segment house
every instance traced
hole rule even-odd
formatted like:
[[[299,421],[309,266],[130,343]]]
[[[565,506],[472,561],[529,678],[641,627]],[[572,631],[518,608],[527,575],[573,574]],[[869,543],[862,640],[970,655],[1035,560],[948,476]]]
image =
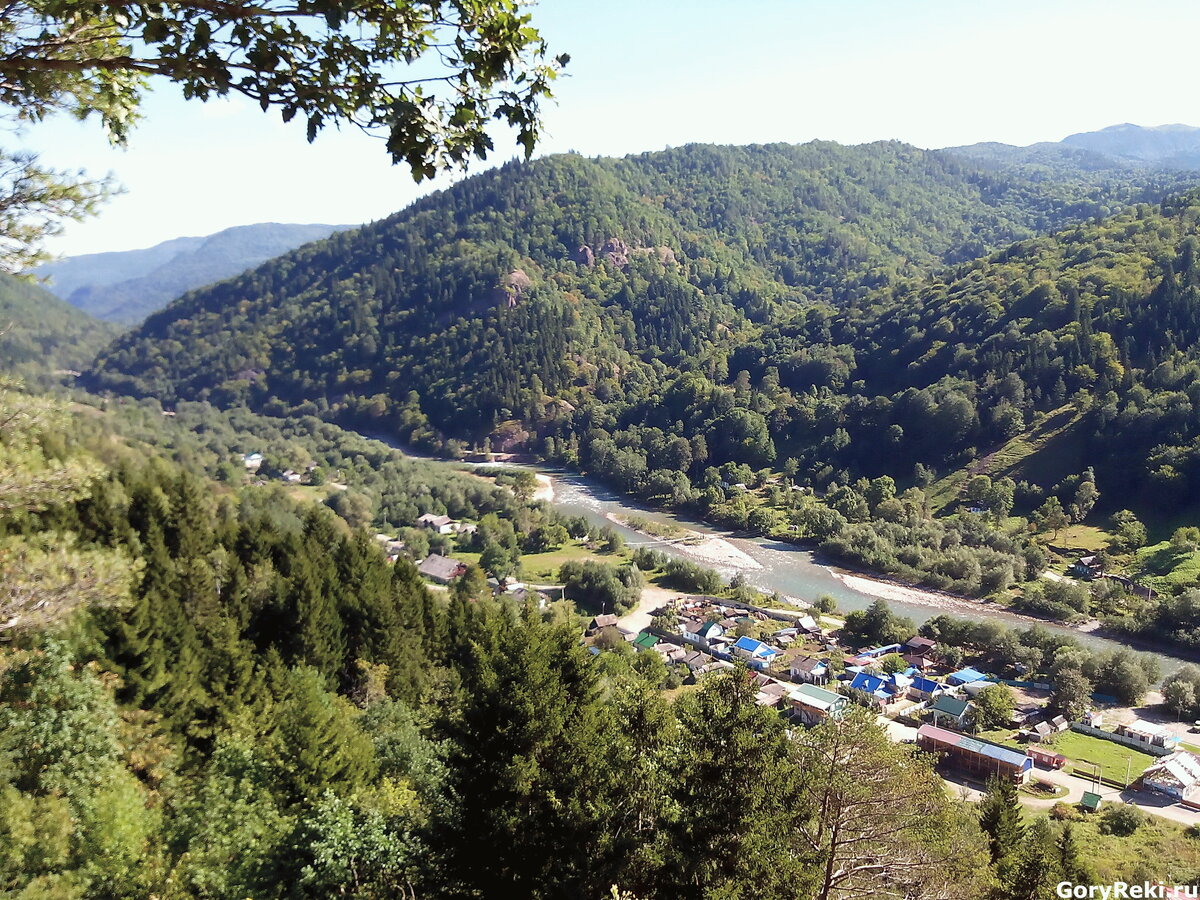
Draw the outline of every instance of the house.
[[[914,636],[904,645],[911,654],[917,655],[923,657],[932,655],[935,650],[937,645],[936,641],[920,636]]]
[[[1092,792],[1084,792],[1079,805],[1086,811],[1094,813],[1100,809],[1103,801],[1099,794]]]
[[[653,649],[661,655],[665,663],[672,665],[682,662],[688,652],[685,648],[672,644],[661,642],[655,645]]]
[[[1186,751],[1177,751],[1160,758],[1143,772],[1141,779],[1143,786],[1180,800],[1192,799],[1200,793],[1200,756]]]
[[[602,614],[594,617],[588,624],[586,634],[593,635],[605,628],[610,627],[616,627],[618,623],[618,616],[611,614]]]
[[[900,675],[901,683],[897,683],[894,678],[860,672],[853,677],[848,686],[857,698],[864,701],[869,705],[881,708],[906,697],[911,680]]]
[[[682,659],[681,662],[694,672],[695,671],[713,662],[714,658],[710,655],[701,651],[696,650],[686,654]]]
[[[289,483],[300,483],[302,476],[292,469],[288,469],[281,473],[282,480]]]
[[[708,621],[698,627],[695,633],[697,638],[703,642],[708,643],[715,639],[725,635],[725,630],[718,622],[712,621]]]
[[[691,671],[690,676],[691,683],[696,683],[709,674],[713,672],[720,672],[734,668],[733,664],[724,660],[713,660]]]
[[[925,677],[918,676],[913,678],[909,691],[911,698],[918,700],[932,700],[946,691],[946,686],[939,682]]]
[[[375,537],[380,544],[386,556],[389,563],[395,563],[406,548],[405,542],[398,540],[394,537],[384,534],[376,534]]]
[[[932,656],[925,656],[914,653],[903,654],[903,658],[907,665],[915,669],[923,672],[937,667],[937,662]]]
[[[973,706],[969,701],[943,694],[936,699],[930,709],[933,715],[934,725],[940,725],[944,720],[960,728],[965,726]]]
[[[1048,749],[1039,747],[1032,747],[1027,750],[1027,754],[1036,764],[1053,769],[1061,769],[1067,764],[1067,758],[1064,756]]]
[[[551,598],[546,594],[542,592],[534,590],[522,585],[509,593],[510,597],[517,602],[523,604],[528,602],[538,609],[545,609],[550,602]]]
[[[1179,743],[1179,738],[1160,726],[1136,718],[1133,722],[1117,725],[1115,733],[1150,746],[1171,749],[1175,749]]]
[[[829,667],[826,659],[818,657],[805,657],[794,658],[789,669],[793,680],[811,684],[824,685],[829,679]]]
[[[984,680],[987,676],[973,668],[967,667],[951,674],[947,678],[947,682],[952,685],[957,686],[971,683],[977,681]]]
[[[466,573],[466,565],[459,561],[435,553],[430,555],[418,565],[418,572],[423,576],[441,584],[447,584],[454,579]]]
[[[255,453],[244,454],[242,457],[244,468],[251,473],[256,473],[262,465],[264,459],[263,454],[255,452]]]
[[[809,635],[820,635],[822,631],[818,623],[812,615],[805,615],[796,620],[796,629]]]
[[[456,522],[452,523],[455,533],[459,535],[473,535],[477,533],[478,529],[477,524]]]
[[[790,694],[787,687],[781,683],[770,678],[767,683],[760,686],[755,698],[758,705],[768,707],[779,707]]]
[[[753,668],[763,669],[769,665],[780,655],[780,651],[762,642],[749,637],[740,637],[732,646],[733,653],[742,658]]]
[[[917,731],[917,742],[920,749],[939,754],[947,764],[981,778],[996,777],[1006,777],[1018,783],[1028,781],[1033,767],[1033,760],[1027,755],[1003,746],[925,723]]]
[[[1040,721],[1029,728],[1020,732],[1022,737],[1033,742],[1040,742],[1048,739],[1053,736],[1055,730],[1051,723],[1046,721]]]
[[[973,699],[981,692],[995,685],[995,683],[985,680],[978,680],[961,685],[963,692],[969,697]]]
[[[430,529],[439,534],[451,534],[455,532],[455,527],[456,523],[448,516],[426,513],[417,518],[417,526]]]
[[[1098,563],[1096,556],[1090,555],[1079,558],[1069,569],[1070,574],[1080,577],[1087,578],[1096,578],[1103,574],[1102,568]]]
[[[647,632],[640,632],[632,642],[634,649],[640,651],[654,649],[659,642],[657,637]]]
[[[839,718],[849,706],[849,698],[813,685],[805,684],[797,687],[791,694],[792,716],[805,725],[816,725],[828,718]]]

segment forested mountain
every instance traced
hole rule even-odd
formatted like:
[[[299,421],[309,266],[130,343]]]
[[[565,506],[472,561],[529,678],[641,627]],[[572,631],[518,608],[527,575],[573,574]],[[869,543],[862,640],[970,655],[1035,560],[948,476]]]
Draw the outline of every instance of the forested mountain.
[[[1062,144],[1102,153],[1114,157],[1179,168],[1196,168],[1200,163],[1200,128],[1179,124],[1146,127],[1125,123],[1104,128],[1098,131],[1073,134],[1063,139]]]
[[[804,307],[836,310],[936,266],[963,261],[1010,240],[1099,215],[1181,183],[1183,176],[1124,169],[1074,170],[1060,179],[1026,175],[1020,168],[973,167],[955,157],[892,143],[857,147],[818,143],[724,148],[700,145],[617,160],[561,156],[495,169],[421,201],[382,222],[302,248],[231,281],[187,295],[114,345],[98,360],[94,381],[104,387],[173,399],[192,398],[380,420],[411,431],[427,417],[434,431],[478,441],[509,419],[522,420],[553,436],[576,435],[652,400],[681,371],[701,381],[676,390],[715,398],[703,414],[673,408],[668,429],[704,433],[708,419],[733,418],[714,431],[713,461],[745,457],[757,464],[774,455],[763,415],[750,408],[748,385],[730,387],[737,373],[727,360],[763,326],[789,319]]]
[[[1107,127],[1097,131],[1072,134],[1057,142],[1040,142],[1024,147],[992,142],[949,148],[947,152],[974,160],[1012,163],[1029,163],[1057,168],[1064,166],[1091,169],[1147,168],[1152,167],[1187,170],[1200,168],[1200,128],[1180,124],[1145,127],[1126,123]]]
[[[117,327],[97,320],[57,298],[39,286],[8,275],[0,274],[0,370],[27,376],[50,374],[59,369],[84,369],[100,349],[112,340],[119,331]]]
[[[229,228],[209,236],[176,238],[146,249],[83,255],[45,264],[37,269],[36,277],[49,279],[45,285],[52,293],[98,318],[131,325],[186,291],[228,278],[310,241],[322,239],[343,226],[265,223]]]

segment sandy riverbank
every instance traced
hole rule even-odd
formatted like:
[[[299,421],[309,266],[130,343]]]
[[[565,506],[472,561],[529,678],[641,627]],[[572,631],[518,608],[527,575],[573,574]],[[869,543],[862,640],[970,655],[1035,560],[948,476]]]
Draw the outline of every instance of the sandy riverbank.
[[[721,569],[751,570],[764,568],[759,562],[724,538],[683,529],[678,537],[664,538],[633,528],[625,519],[612,513],[607,513],[604,518],[635,531],[646,538],[646,546],[670,546],[678,552],[706,565]]]
[[[891,602],[909,603],[952,613],[974,614],[982,607],[996,606],[990,603],[926,588],[922,588],[863,576],[828,567],[834,577],[853,590]],[[1035,617],[1027,616],[1005,608],[1005,614],[1033,623],[1045,621]]]

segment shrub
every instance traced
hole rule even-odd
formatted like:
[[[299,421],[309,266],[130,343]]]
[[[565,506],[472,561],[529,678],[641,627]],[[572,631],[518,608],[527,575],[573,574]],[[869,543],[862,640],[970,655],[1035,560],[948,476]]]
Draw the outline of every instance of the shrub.
[[[1119,836],[1130,836],[1145,822],[1145,815],[1138,807],[1128,804],[1115,804],[1109,806],[1102,812],[1099,826],[1101,833]]]
[[[1060,821],[1074,821],[1082,819],[1083,815],[1076,807],[1062,801],[1057,801],[1052,807],[1049,814],[1051,818]]]

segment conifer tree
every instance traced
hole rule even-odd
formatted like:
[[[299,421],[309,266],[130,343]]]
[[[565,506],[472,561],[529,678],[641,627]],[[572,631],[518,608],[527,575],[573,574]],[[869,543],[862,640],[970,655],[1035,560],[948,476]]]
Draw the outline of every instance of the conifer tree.
[[[791,764],[789,744],[779,720],[757,705],[749,671],[743,669],[706,681],[701,690],[682,699],[675,705],[681,739],[664,775],[664,788],[674,812],[665,819],[664,867],[659,892],[664,896],[770,896],[804,882],[794,836],[795,826],[807,811],[800,798],[797,768]]]
[[[1042,817],[1035,821],[1028,829],[1019,847],[1014,848],[1002,868],[1009,870],[1005,895],[1007,900],[1040,900],[1054,896],[1053,885],[1061,879],[1058,848],[1055,843],[1052,827],[1046,818]]]
[[[1011,780],[993,777],[988,782],[986,791],[979,805],[979,816],[980,826],[987,835],[989,848],[993,863],[998,863],[1017,848],[1024,831],[1016,788]]]
[[[497,610],[488,616],[481,639],[469,640],[462,676],[461,706],[442,726],[450,744],[444,799],[436,804],[433,841],[452,880],[449,896],[500,896],[527,897],[596,896],[607,889],[615,863],[611,853],[611,813],[624,789],[624,779],[607,764],[606,748],[619,738],[610,707],[598,700],[596,674],[572,630],[546,625],[528,610],[515,622]]]

